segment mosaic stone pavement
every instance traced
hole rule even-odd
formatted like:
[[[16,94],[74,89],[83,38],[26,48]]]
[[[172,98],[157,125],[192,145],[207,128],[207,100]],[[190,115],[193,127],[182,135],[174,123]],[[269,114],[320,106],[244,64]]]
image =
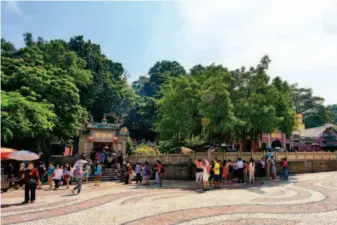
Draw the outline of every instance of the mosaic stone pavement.
[[[132,185],[126,186],[119,183],[110,182],[102,183],[98,188],[91,183],[85,184],[82,193],[78,195],[72,195],[69,190],[48,191],[45,187],[37,192],[37,201],[33,204],[23,205],[17,204],[23,201],[23,190],[16,190],[1,194],[2,201],[1,210],[1,224],[32,224],[36,225],[55,224],[73,224],[80,225],[107,224],[140,225],[165,225],[174,224],[187,225],[192,224],[255,225],[286,225],[323,224],[332,225],[337,224],[337,172],[324,172],[326,173],[304,174],[291,177],[287,182],[276,180],[263,182],[259,181],[252,185],[240,184],[224,185],[222,189],[202,193],[200,187],[193,182],[181,181],[164,181],[164,188],[158,188],[154,185],[150,187]]]

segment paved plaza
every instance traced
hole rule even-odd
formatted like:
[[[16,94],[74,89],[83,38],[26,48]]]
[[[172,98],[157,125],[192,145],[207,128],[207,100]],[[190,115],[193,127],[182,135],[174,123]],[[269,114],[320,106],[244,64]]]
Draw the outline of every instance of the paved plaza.
[[[37,191],[37,199],[34,204],[22,205],[15,205],[23,201],[23,190],[17,190],[2,194],[1,224],[32,224],[36,225],[57,224],[68,225],[72,224],[81,225],[106,224],[144,225],[193,224],[222,224],[235,225],[258,224],[279,225],[325,224],[330,225],[337,224],[337,172],[324,172],[326,173],[304,174],[290,177],[288,182],[276,180],[270,181],[259,181],[253,185],[239,184],[228,185],[219,190],[214,190],[204,193],[200,191],[202,187],[196,187],[195,182],[179,181],[164,181],[164,187],[160,189],[153,186],[147,187],[132,185],[127,186],[114,182],[101,183],[100,187],[95,187],[93,183],[85,184],[82,192],[78,195],[72,195],[69,190],[49,191],[45,188]]]

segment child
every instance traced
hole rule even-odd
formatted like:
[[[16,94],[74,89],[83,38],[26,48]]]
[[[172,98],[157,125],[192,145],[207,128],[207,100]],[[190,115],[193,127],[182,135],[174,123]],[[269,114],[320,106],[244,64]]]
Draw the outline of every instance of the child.
[[[249,168],[249,164],[245,161],[243,161],[244,165],[243,173],[244,177],[244,182],[247,182],[248,184],[249,180],[248,176]]]
[[[283,158],[281,162],[281,166],[282,170],[281,177],[280,176],[281,180],[288,180],[288,169],[287,158]]]
[[[254,183],[255,181],[255,162],[253,158],[251,158],[249,164],[249,183]]]

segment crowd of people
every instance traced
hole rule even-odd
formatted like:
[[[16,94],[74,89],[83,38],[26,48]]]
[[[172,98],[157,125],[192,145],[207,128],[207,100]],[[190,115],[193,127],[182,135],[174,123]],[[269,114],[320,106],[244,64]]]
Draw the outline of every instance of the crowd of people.
[[[155,178],[157,184],[162,188],[163,182],[163,176],[165,169],[162,163],[158,159],[154,166],[146,162],[142,164],[138,163],[134,164],[123,162],[122,154],[118,154],[106,151],[93,151],[88,158],[86,154],[82,154],[73,166],[69,164],[61,165],[54,165],[51,161],[47,168],[43,162],[39,162],[36,167],[33,162],[20,164],[19,170],[15,170],[11,162],[7,165],[6,170],[11,186],[21,187],[25,189],[25,199],[24,203],[35,202],[35,193],[37,188],[41,188],[41,184],[48,182],[50,190],[58,190],[60,186],[64,185],[68,190],[72,181],[76,181],[76,186],[72,190],[73,194],[81,192],[82,184],[83,181],[88,182],[88,178],[91,173],[95,178],[95,186],[99,185],[102,174],[103,168],[107,169],[116,168],[122,170],[124,176],[122,176],[126,184],[131,184],[132,180],[137,184],[150,185],[151,178]],[[220,161],[215,158],[210,163],[207,159],[195,161],[196,171],[195,175],[197,184],[203,182],[203,190],[206,191],[210,189],[210,182],[213,182],[214,189],[220,188],[220,184],[231,184],[235,178],[240,183],[255,183],[255,175],[260,176],[264,176],[268,179],[276,179],[276,162],[273,156],[263,157],[257,165],[252,157],[248,162],[239,158],[234,162],[228,160]],[[280,163],[281,173],[281,180],[288,180],[288,166],[287,159],[283,158]]]
[[[258,167],[253,158],[248,161],[243,160],[239,157],[234,163],[230,160],[224,160],[222,161],[215,159],[210,162],[206,159],[202,160],[200,159],[194,162],[196,169],[196,174],[195,175],[197,183],[203,182],[203,190],[205,191],[209,190],[210,186],[209,182],[213,180],[213,186],[215,189],[220,188],[220,183],[226,184],[228,183],[232,183],[232,179],[236,178],[238,183],[245,183],[243,182],[251,183],[255,183],[255,175],[262,176],[266,176],[268,180],[276,178],[276,161],[273,155],[272,157],[263,157],[260,162]],[[282,158],[280,164],[281,170],[281,180],[288,180],[288,167],[287,158]]]
[[[156,164],[153,168],[148,162],[143,163],[145,164],[136,163],[134,166],[130,163],[125,164],[125,168],[124,169],[123,167],[125,184],[131,184],[132,180],[135,179],[136,184],[139,184],[150,185],[150,179],[154,176],[155,176],[156,184],[158,184],[160,188],[161,186],[162,188],[163,180],[163,175],[165,171],[163,164],[158,160],[156,160]]]

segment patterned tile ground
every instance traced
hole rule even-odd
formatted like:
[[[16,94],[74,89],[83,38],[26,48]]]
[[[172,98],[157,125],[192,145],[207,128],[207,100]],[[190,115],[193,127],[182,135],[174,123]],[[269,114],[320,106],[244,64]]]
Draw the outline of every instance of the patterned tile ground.
[[[224,185],[222,189],[201,193],[201,186],[193,182],[181,181],[165,181],[163,189],[153,185],[149,187],[123,184],[110,182],[103,183],[98,188],[91,184],[85,184],[82,192],[78,195],[72,195],[69,190],[52,191],[38,190],[35,204],[19,205],[15,204],[23,201],[23,190],[17,190],[1,194],[2,201],[1,216],[1,224],[79,224],[83,225],[100,224],[138,224],[142,225],[153,224],[164,225],[179,224],[183,225],[192,224],[237,224],[242,225],[253,224],[292,224],[300,225],[309,224],[337,224],[337,171],[328,173],[306,174],[296,176],[287,182],[276,180],[264,182],[260,181],[252,185],[240,184]]]

